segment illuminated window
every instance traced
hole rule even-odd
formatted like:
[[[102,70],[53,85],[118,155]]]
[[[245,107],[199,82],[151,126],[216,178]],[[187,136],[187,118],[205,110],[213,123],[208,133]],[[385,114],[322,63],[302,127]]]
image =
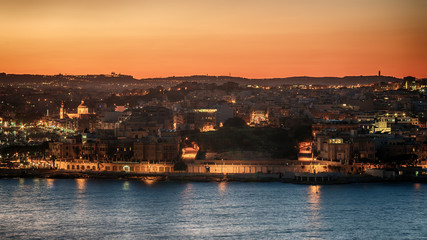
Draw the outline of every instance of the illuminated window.
[[[343,143],[343,139],[339,138],[332,138],[334,139],[329,139],[329,143],[332,144],[342,144]]]

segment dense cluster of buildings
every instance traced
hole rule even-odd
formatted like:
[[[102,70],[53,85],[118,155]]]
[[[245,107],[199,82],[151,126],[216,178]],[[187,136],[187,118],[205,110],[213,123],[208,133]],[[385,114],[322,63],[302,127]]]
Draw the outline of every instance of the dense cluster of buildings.
[[[130,89],[120,92],[87,97],[81,96],[79,101],[70,93],[65,99],[55,99],[49,106],[49,112],[40,119],[39,124],[67,130],[68,134],[61,134],[60,138],[50,142],[45,157],[59,168],[70,170],[90,169],[113,171],[113,169],[131,171],[148,171],[149,164],[158,164],[157,171],[172,171],[174,164],[184,159],[192,169],[207,171],[209,162],[197,160],[197,142],[187,143],[183,140],[183,133],[190,131],[202,132],[215,131],[223,126],[228,119],[241,118],[249,127],[260,128],[264,127],[289,129],[296,126],[301,119],[312,122],[312,138],[301,142],[297,164],[312,164],[314,160],[326,164],[338,164],[350,166],[357,164],[380,164],[385,163],[426,164],[427,140],[426,118],[427,105],[425,80],[408,77],[401,81],[368,85],[338,86],[312,85],[297,84],[291,85],[245,85],[229,82],[218,85],[214,83],[183,82],[168,88],[159,87],[147,89]],[[254,164],[258,166],[262,160],[274,161],[274,159],[258,159],[258,162],[245,162],[246,165]],[[191,152],[191,157],[182,155]]]

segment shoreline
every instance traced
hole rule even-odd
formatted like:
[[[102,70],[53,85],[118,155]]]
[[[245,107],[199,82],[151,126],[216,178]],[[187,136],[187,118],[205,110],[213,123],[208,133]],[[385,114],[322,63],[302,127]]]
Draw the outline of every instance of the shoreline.
[[[178,173],[138,173],[116,172],[106,172],[88,171],[80,172],[59,170],[41,169],[0,169],[0,178],[35,178],[58,179],[76,179],[80,178],[89,179],[107,179],[128,180],[162,182],[174,181],[191,182],[277,182],[312,185],[328,185],[339,184],[362,183],[377,183],[381,182],[398,183],[402,182],[423,183],[427,183],[427,178],[423,177],[399,176],[390,179],[386,179],[365,174],[353,175],[340,175],[321,180],[314,178],[320,175],[312,174],[306,175],[306,179],[296,178],[292,174],[264,174],[260,173],[246,174],[216,174],[212,173],[208,174]]]

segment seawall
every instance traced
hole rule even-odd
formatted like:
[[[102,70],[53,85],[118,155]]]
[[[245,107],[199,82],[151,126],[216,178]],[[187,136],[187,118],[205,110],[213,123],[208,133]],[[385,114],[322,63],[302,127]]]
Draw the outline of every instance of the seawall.
[[[314,185],[333,184],[359,183],[380,182],[426,182],[427,178],[404,177],[397,177],[393,179],[384,179],[364,174],[357,174],[323,173],[316,174],[304,173],[294,173],[288,172],[284,174],[271,173],[267,174],[260,173],[236,174],[195,173],[176,172],[172,173],[139,173],[96,171],[81,171],[83,172],[48,169],[0,169],[0,178],[48,178],[61,179],[66,178],[109,179],[120,179],[148,181],[156,182],[167,181],[185,181],[208,182],[217,181],[215,182],[228,181],[251,182],[281,182],[301,184],[310,184]]]

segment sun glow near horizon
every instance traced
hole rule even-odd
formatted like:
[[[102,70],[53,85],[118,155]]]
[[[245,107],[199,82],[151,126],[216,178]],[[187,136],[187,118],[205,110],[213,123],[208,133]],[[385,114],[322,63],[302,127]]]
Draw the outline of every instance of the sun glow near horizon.
[[[115,72],[133,75],[138,78],[203,74],[216,75],[228,75],[259,78],[309,75],[309,76],[373,75],[380,70],[385,74],[400,77],[411,75],[426,78],[427,52],[427,2],[414,0],[348,1],[329,0],[277,1],[130,1],[101,0],[87,1],[78,0],[65,2],[51,0],[27,1],[1,1],[0,16],[1,35],[0,54],[0,72],[52,74],[62,73],[73,74],[104,73]]]

